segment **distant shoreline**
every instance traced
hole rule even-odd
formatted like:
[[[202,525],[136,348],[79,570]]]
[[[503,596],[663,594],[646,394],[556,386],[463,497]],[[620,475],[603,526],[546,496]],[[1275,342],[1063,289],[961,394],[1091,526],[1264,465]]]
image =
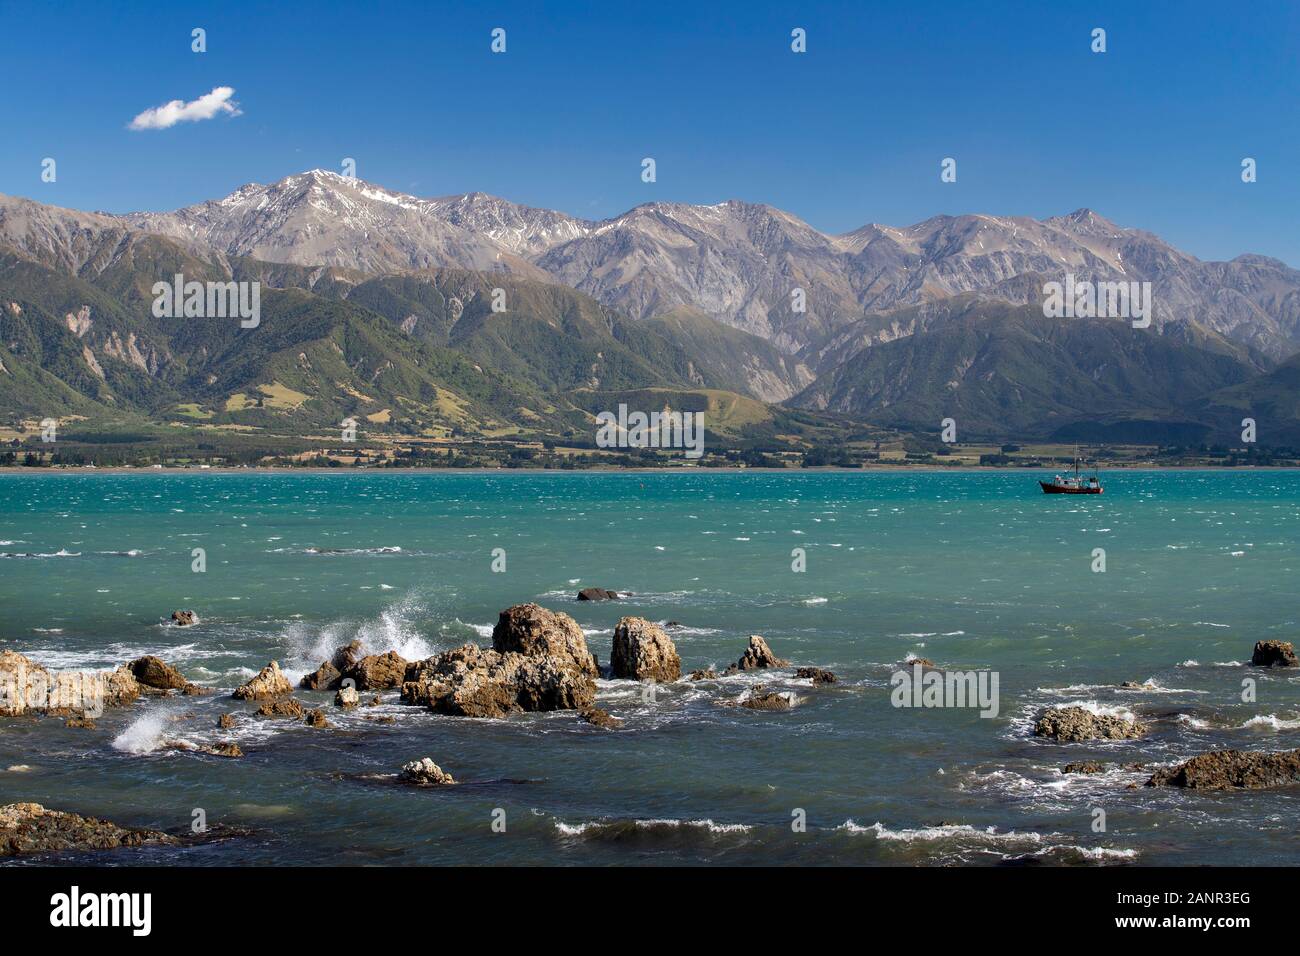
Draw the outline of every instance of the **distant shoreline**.
[[[579,469],[533,468],[466,468],[417,466],[397,468],[355,467],[277,466],[222,467],[82,466],[0,466],[0,474],[79,474],[96,473],[153,475],[160,474],[212,474],[231,475],[260,473],[357,475],[366,474],[442,474],[527,475],[636,474],[642,475],[677,474],[704,475],[718,473],[726,474],[905,473],[998,473],[1051,474],[1061,473],[1065,467],[1018,467],[987,465],[940,466],[928,465],[865,465],[858,467],[822,466],[794,468],[744,467],[724,466],[702,468],[694,467],[623,468],[615,467],[595,467]],[[1116,465],[1100,469],[1101,473],[1195,471],[1213,473],[1300,471],[1300,466],[1284,465],[1245,465],[1223,466],[1187,465]]]

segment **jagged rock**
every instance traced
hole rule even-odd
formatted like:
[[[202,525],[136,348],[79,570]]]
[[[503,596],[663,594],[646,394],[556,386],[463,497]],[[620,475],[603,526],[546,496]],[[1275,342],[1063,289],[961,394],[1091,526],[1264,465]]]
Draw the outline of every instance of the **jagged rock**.
[[[396,688],[401,686],[409,663],[394,651],[390,651],[383,654],[367,656],[358,661],[343,674],[344,678],[353,679],[359,691]]]
[[[1210,790],[1255,789],[1300,782],[1300,749],[1280,752],[1250,752],[1231,750],[1214,751],[1198,755],[1174,767],[1156,770],[1147,782],[1147,786],[1172,786]]]
[[[1298,660],[1292,643],[1275,640],[1258,641],[1254,646],[1251,662],[1255,666],[1262,666],[1293,667],[1300,666],[1300,660]]]
[[[305,723],[309,726],[322,729],[328,728],[332,726],[329,722],[323,709],[317,708],[306,712]]]
[[[1103,773],[1105,769],[1104,764],[1094,761],[1082,761],[1069,763],[1063,767],[1061,772],[1065,774],[1092,774]]]
[[[1033,730],[1034,735],[1053,739],[1064,742],[1074,742],[1095,739],[1125,739],[1141,737],[1147,730],[1146,725],[1135,719],[1129,719],[1111,715],[1096,714],[1081,707],[1049,708],[1039,715]]]
[[[170,619],[179,626],[192,626],[198,622],[198,618],[194,611],[190,610],[174,610],[171,614]]]
[[[795,677],[802,679],[810,679],[814,685],[836,683],[838,680],[837,676],[831,671],[818,667],[801,667],[796,670]]]
[[[236,758],[242,758],[245,754],[236,742],[220,742],[210,747],[200,748],[203,752],[216,756],[233,759]]]
[[[435,786],[454,785],[456,781],[451,774],[444,771],[429,757],[425,757],[418,760],[409,762],[402,766],[402,779],[406,782],[421,786]]]
[[[341,681],[342,676],[339,670],[330,662],[326,661],[321,664],[317,670],[304,676],[300,681],[299,687],[308,690],[321,690],[336,689]]]
[[[713,680],[718,677],[712,666],[704,669],[698,669],[691,672],[688,679],[692,681],[709,680]]]
[[[594,587],[581,589],[577,595],[577,601],[590,601],[619,600],[621,596],[616,592]]]
[[[263,717],[285,717],[295,719],[301,719],[304,715],[304,709],[302,703],[295,699],[279,699],[262,704],[256,712],[256,716]]]
[[[681,661],[673,642],[664,630],[654,623],[639,617],[623,617],[614,630],[612,651],[610,659],[610,676],[615,679],[652,680],[660,682],[677,681],[681,675]]]
[[[167,690],[168,689],[184,689],[190,683],[173,667],[155,656],[147,655],[130,662],[127,667],[138,682],[144,686]]]
[[[623,721],[614,717],[601,708],[593,707],[580,712],[579,717],[584,721],[602,729],[616,729],[622,726]]]
[[[789,661],[776,657],[762,636],[754,635],[749,638],[748,647],[736,664],[729,667],[726,673],[732,673],[757,669],[778,668],[788,665]]]
[[[146,843],[175,844],[178,840],[159,831],[123,827],[108,821],[67,812],[52,810],[35,803],[14,803],[0,807],[0,857],[64,851],[80,851],[139,846]]]
[[[334,700],[334,706],[344,708],[349,708],[356,707],[359,703],[359,694],[355,688],[351,686],[344,686],[337,691]]]
[[[257,675],[233,692],[232,698],[248,700],[259,700],[288,695],[292,693],[292,687],[287,678],[283,675],[277,662],[273,660]]]
[[[220,729],[232,729],[235,725],[235,719],[233,714],[225,713],[218,718],[217,727]]]
[[[360,653],[362,645],[360,639],[353,639],[349,644],[336,649],[329,661],[324,661],[316,671],[303,677],[299,684],[303,689],[314,690],[329,690],[338,688],[345,674],[355,666],[361,657]]]
[[[548,656],[570,664],[578,673],[594,679],[600,675],[594,657],[588,649],[583,631],[573,618],[560,612],[554,612],[535,604],[524,604],[511,607],[501,612],[492,636],[492,648],[500,654],[516,653],[531,657]]]
[[[573,658],[547,655],[532,657],[467,644],[422,662],[407,675],[412,678],[403,684],[401,698],[406,703],[424,705],[439,713],[475,717],[502,717],[515,710],[542,711],[561,709],[585,709],[594,705],[595,683],[591,676],[577,667]]]
[[[129,704],[140,696],[142,688],[128,669],[122,666],[113,671],[52,671],[13,650],[0,651],[0,716],[16,716],[28,713],[81,717],[97,715],[101,709]]]

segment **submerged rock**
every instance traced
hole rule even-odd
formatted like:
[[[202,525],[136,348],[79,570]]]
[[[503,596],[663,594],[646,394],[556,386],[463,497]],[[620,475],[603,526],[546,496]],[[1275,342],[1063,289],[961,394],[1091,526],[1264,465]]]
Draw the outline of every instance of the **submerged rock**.
[[[1300,666],[1300,660],[1298,660],[1292,643],[1275,640],[1258,641],[1254,646],[1251,661],[1252,666],[1283,667],[1293,667]]]
[[[616,729],[622,726],[623,721],[614,717],[601,708],[592,707],[579,713],[579,717],[584,721],[602,729]]]
[[[691,672],[688,679],[692,681],[709,680],[713,680],[718,677],[713,667],[710,667],[702,669],[698,669]]]
[[[176,844],[176,839],[160,831],[123,827],[107,821],[63,811],[51,810],[37,803],[14,803],[0,807],[0,857],[49,852],[96,850],[139,846],[147,843]]]
[[[1300,782],[1300,749],[1280,752],[1251,752],[1231,750],[1213,751],[1196,756],[1176,766],[1155,771],[1146,786],[1171,786],[1211,790],[1256,789]]]
[[[232,697],[236,699],[259,700],[288,695],[292,692],[292,686],[281,671],[277,661],[273,660],[257,675],[233,692]]]
[[[747,696],[738,702],[739,706],[747,709],[765,711],[781,711],[790,710],[795,704],[796,700],[795,695],[789,692],[776,692],[768,690],[765,685],[755,685]]]
[[[615,679],[650,680],[661,682],[673,682],[681,677],[681,661],[673,642],[666,632],[656,624],[640,617],[624,617],[618,622],[613,635],[613,647],[610,660],[610,676]]]
[[[1104,764],[1094,761],[1082,761],[1069,763],[1063,767],[1061,772],[1065,774],[1094,774],[1103,773],[1105,769]]]
[[[437,786],[454,785],[456,781],[451,774],[444,771],[429,757],[424,757],[419,760],[408,762],[402,768],[402,780],[420,786]]]
[[[174,610],[170,616],[170,620],[181,627],[190,626],[198,623],[198,618],[194,611],[190,610]]]
[[[729,667],[727,673],[759,669],[776,668],[787,666],[789,661],[776,657],[762,636],[751,635],[748,646],[736,664]]]
[[[138,682],[145,686],[165,690],[186,688],[189,683],[176,669],[155,656],[147,655],[129,662],[126,666]]]
[[[1137,720],[1111,715],[1097,714],[1081,707],[1049,708],[1040,714],[1033,728],[1034,735],[1064,742],[1074,742],[1095,739],[1126,739],[1142,737],[1148,726]]]
[[[577,593],[577,601],[589,601],[620,600],[618,592],[596,587],[582,589]]]
[[[810,679],[815,685],[836,683],[838,680],[837,676],[831,671],[818,667],[799,667],[795,673],[796,677],[802,679]]]
[[[256,712],[256,716],[263,717],[283,717],[295,719],[301,719],[304,715],[304,708],[300,701],[293,698],[275,700],[262,704]]]

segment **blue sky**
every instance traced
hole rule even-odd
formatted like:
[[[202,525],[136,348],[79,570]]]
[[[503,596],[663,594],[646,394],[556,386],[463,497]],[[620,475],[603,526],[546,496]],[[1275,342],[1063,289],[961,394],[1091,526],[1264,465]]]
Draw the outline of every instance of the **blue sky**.
[[[427,197],[475,190],[600,219],[654,198],[706,204],[732,198],[770,203],[833,233],[871,222],[906,225],[939,213],[979,212],[1044,217],[1087,206],[1122,224],[1147,229],[1205,259],[1258,251],[1300,266],[1300,2],[1030,2],[768,3],[288,3],[266,4],[0,2],[0,58],[7,79],[0,94],[0,191],[68,207],[114,211],[171,209],[314,167],[338,170],[343,157],[355,157],[360,178]],[[193,100],[219,86],[233,86],[241,114],[140,132],[126,128],[136,114],[174,99]],[[939,182],[942,158],[957,158],[957,183]],[[1259,182],[1242,184],[1239,163],[1256,158]],[[808,53],[789,50],[793,27],[807,29]],[[1107,29],[1107,53],[1090,52],[1092,28]],[[190,31],[206,28],[208,53],[192,53]],[[492,28],[506,29],[507,53],[489,51]],[[657,183],[641,182],[641,159],[656,158]],[[45,156],[58,161],[56,183],[39,179]]]

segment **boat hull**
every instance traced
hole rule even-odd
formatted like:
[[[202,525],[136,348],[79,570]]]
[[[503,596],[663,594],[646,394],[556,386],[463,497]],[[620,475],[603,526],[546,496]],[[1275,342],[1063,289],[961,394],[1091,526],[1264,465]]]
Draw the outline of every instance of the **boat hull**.
[[[1100,486],[1096,487],[1071,487],[1058,485],[1053,483],[1039,480],[1039,483],[1044,493],[1049,494],[1102,494],[1103,490]]]

